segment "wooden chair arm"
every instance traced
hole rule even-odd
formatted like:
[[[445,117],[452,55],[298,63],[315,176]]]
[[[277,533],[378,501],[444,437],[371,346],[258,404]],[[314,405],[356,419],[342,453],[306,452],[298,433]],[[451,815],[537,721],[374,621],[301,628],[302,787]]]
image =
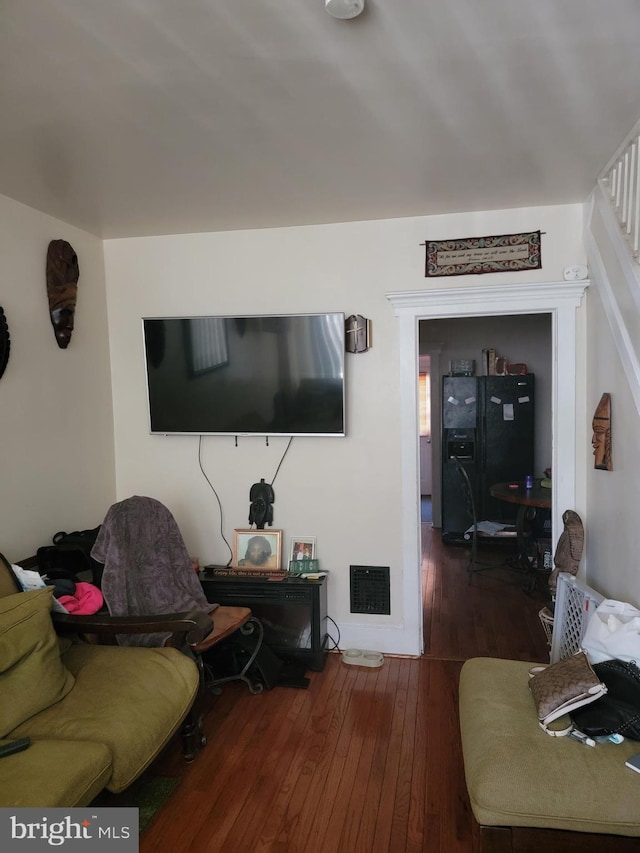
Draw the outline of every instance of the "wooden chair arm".
[[[103,611],[90,615],[77,615],[52,612],[51,616],[56,631],[61,634],[77,633],[113,636],[121,634],[164,633],[169,632],[173,635],[167,640],[166,645],[179,647],[185,644],[195,646],[212,631],[213,621],[209,615],[200,611],[151,615],[114,617]]]

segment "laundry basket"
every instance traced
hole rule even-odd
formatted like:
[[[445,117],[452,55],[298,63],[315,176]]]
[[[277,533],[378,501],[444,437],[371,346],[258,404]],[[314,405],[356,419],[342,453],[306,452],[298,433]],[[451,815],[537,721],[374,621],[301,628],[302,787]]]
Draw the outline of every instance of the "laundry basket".
[[[560,573],[557,580],[556,597],[551,626],[552,632],[550,659],[551,663],[570,656],[580,649],[589,617],[604,598],[600,593],[577,580],[574,576],[567,573]]]
[[[554,616],[546,606],[539,611],[538,615],[546,637],[547,643],[550,647],[552,643],[553,628],[554,622]]]

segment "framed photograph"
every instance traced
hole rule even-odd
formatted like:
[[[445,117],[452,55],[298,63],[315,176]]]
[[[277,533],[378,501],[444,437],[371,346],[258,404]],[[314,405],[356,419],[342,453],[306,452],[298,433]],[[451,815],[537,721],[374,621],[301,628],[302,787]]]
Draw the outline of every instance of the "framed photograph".
[[[289,560],[294,561],[310,560],[316,558],[316,537],[310,536],[291,537],[290,555]]]
[[[261,570],[281,570],[282,536],[282,530],[236,529],[234,533],[233,546],[233,566],[239,568]]]

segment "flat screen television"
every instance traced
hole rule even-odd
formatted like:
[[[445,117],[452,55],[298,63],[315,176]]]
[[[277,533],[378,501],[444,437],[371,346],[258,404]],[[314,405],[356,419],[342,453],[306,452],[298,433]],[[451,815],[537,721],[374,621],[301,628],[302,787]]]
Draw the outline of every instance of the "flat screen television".
[[[345,398],[344,365],[345,341],[344,316],[341,312],[280,316],[198,317],[143,318],[143,329],[150,432],[154,434],[341,436],[345,435]]]

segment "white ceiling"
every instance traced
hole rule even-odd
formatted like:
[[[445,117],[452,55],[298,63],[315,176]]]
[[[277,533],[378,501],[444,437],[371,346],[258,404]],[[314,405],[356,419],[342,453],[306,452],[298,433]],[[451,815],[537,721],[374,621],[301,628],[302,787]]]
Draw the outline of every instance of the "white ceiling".
[[[347,22],[328,16],[322,0],[0,0],[0,193],[103,237],[195,232],[386,218],[584,201],[598,175],[640,117],[640,2],[633,0],[368,0],[364,14]]]

